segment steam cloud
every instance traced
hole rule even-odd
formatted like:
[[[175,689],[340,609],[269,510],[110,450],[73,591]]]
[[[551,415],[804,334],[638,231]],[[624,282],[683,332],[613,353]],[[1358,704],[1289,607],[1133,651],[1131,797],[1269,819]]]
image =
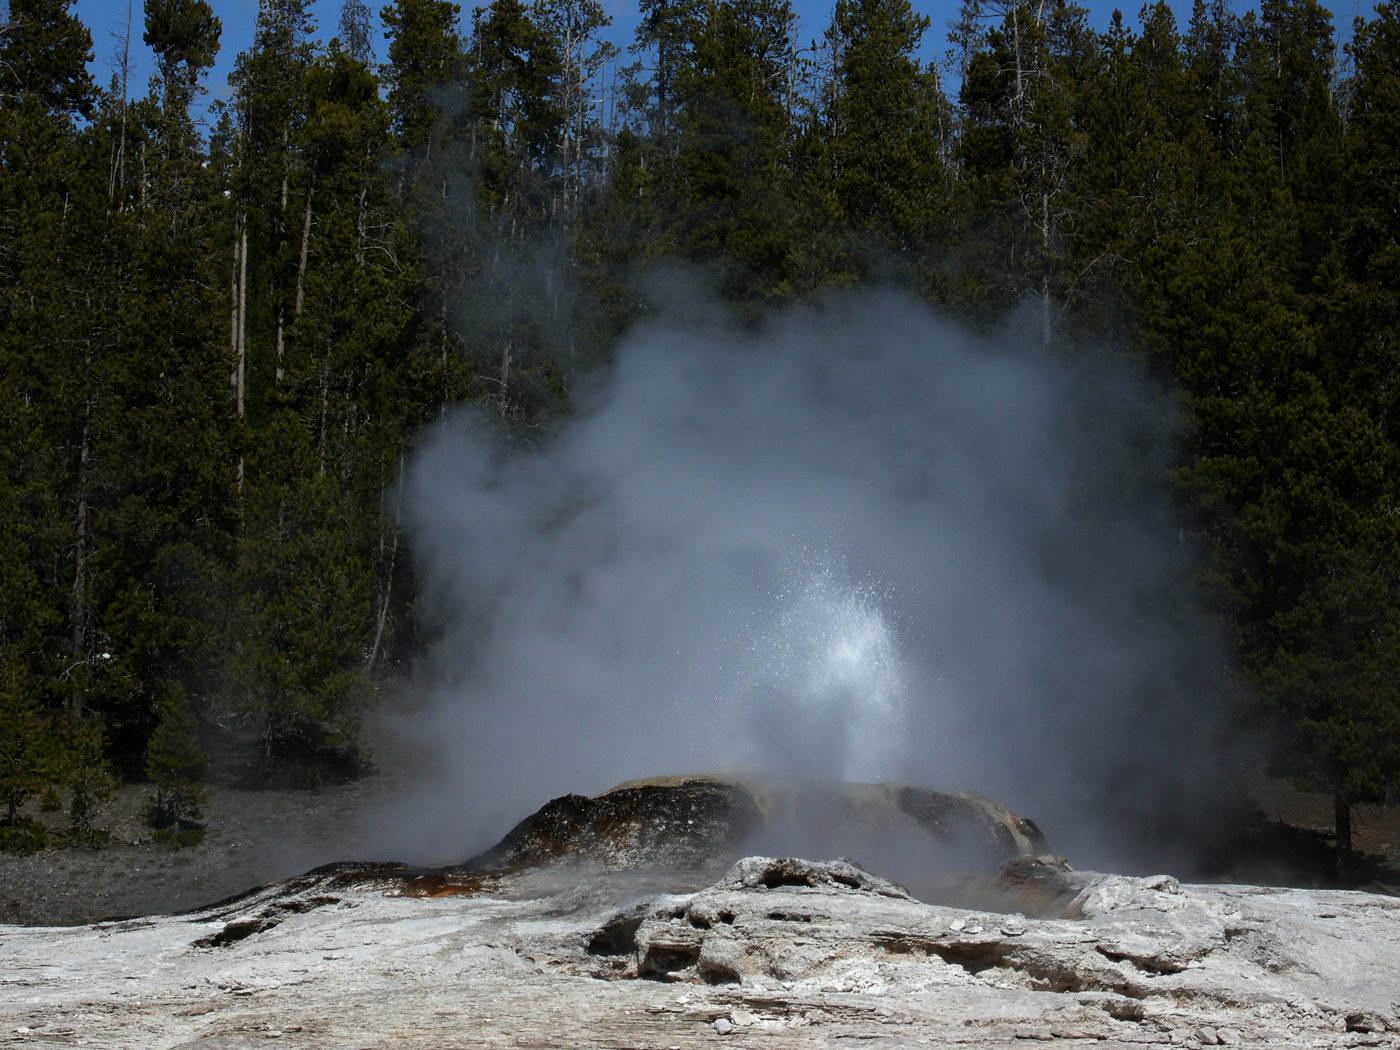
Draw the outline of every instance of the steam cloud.
[[[486,421],[464,411],[427,438],[408,477],[406,507],[431,609],[445,626],[432,698],[415,731],[441,751],[430,830],[398,825],[396,849],[420,861],[459,860],[559,793],[600,791],[631,777],[711,771],[918,783],[945,790],[976,789],[1039,821],[1054,845],[1080,865],[1131,865],[1128,842],[1152,837],[1165,820],[1188,819],[1208,797],[1219,762],[1211,740],[1222,650],[1175,602],[1187,564],[1160,480],[1174,439],[1168,402],[1107,361],[1065,365],[1027,339],[981,340],[896,294],[867,294],[778,316],[756,331],[716,319],[649,323],[624,340],[613,368],[582,390],[574,417],[532,449],[508,453]]]

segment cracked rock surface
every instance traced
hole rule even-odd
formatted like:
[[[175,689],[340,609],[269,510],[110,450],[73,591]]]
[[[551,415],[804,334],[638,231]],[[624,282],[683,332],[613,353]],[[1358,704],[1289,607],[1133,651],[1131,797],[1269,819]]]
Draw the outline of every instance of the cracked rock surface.
[[[438,897],[405,892],[410,880],[340,868],[315,872],[197,912],[70,928],[0,927],[0,1031],[11,1045],[84,1045],[108,1048],[232,1050],[269,1044],[290,1047],[689,1047],[1011,1046],[1048,1041],[1107,1046],[1400,1046],[1400,900],[1357,892],[1181,885],[1172,879],[1070,873],[1062,867],[1056,918],[930,905],[849,862],[749,857],[702,890],[675,894],[670,876],[596,868],[555,872],[552,883],[509,874]]]

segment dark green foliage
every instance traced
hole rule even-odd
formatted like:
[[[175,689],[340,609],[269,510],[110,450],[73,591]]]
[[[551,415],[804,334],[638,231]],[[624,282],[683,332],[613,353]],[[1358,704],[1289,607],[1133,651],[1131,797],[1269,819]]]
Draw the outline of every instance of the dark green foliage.
[[[12,664],[0,672],[0,804],[6,808],[0,825],[14,829],[19,823],[18,808],[49,785],[56,756],[56,747],[45,723],[40,706],[26,687],[17,669]],[[18,835],[17,841],[30,842],[32,834]]]
[[[151,734],[147,746],[145,772],[157,789],[148,809],[147,818],[153,829],[176,833],[198,829],[185,826],[201,817],[199,809],[205,794],[203,784],[208,769],[209,759],[199,740],[198,723],[185,697],[177,690],[171,690],[159,703],[156,728]]]
[[[838,0],[824,46],[839,57],[830,98],[821,111],[820,181],[829,225],[857,236],[854,278],[862,279],[908,269],[919,253],[947,245],[951,220],[950,177],[942,162],[952,138],[952,115],[933,70],[922,69],[915,55],[930,20],[913,12],[907,0]]]
[[[70,841],[87,846],[99,846],[108,835],[97,823],[96,806],[110,799],[115,783],[104,753],[102,732],[93,719],[68,715],[60,723],[59,733],[62,749],[61,779],[69,792]]]
[[[144,4],[146,28],[142,39],[156,55],[161,78],[170,90],[179,90],[186,94],[193,92],[200,72],[212,66],[217,54],[222,24],[205,0],[149,0]]]
[[[318,470],[311,435],[291,413],[283,410],[269,423],[248,463],[249,473],[261,482],[248,498],[233,585],[233,603],[225,648],[230,663],[225,705],[255,735],[260,755],[259,775],[278,782],[314,782],[359,766],[357,732],[362,687],[356,655],[370,635],[370,588],[354,549],[352,523],[329,478]]]
[[[68,0],[10,0],[4,36],[0,41],[0,98],[5,98],[7,107],[13,105],[33,111],[46,111],[57,114],[75,113],[85,116],[91,115],[95,93],[86,65],[93,59],[90,32],[70,13]]]
[[[795,266],[793,176],[788,160],[790,133],[784,95],[793,60],[794,15],[786,0],[722,0],[704,7],[704,20],[697,26],[687,63],[673,78],[677,108],[672,117],[676,154],[671,168],[675,176],[664,234],[667,253],[715,265],[718,290],[727,299],[742,301],[756,295],[781,299],[794,291]]]
[[[41,822],[31,819],[24,819],[11,823],[0,823],[0,851],[18,855],[28,855],[44,849],[49,843],[49,836]]]
[[[425,146],[431,133],[440,120],[439,97],[462,74],[463,61],[457,30],[459,6],[444,0],[400,0],[382,9],[381,16],[389,40],[387,64],[384,71],[386,95],[400,149],[413,150]]]

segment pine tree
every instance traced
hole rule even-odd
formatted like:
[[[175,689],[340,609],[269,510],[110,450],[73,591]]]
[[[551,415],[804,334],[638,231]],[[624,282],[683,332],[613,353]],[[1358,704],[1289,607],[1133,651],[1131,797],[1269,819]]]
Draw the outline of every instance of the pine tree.
[[[338,27],[341,46],[350,57],[367,65],[371,62],[373,55],[370,27],[370,10],[364,0],[343,0],[341,7]]]
[[[993,292],[980,310],[997,314],[1022,301],[1033,300],[1040,318],[1042,342],[1049,344],[1061,314],[1061,304],[1076,296],[1080,275],[1069,254],[1081,208],[1075,194],[1078,168],[1086,148],[1080,111],[1087,97],[1079,89],[1097,76],[1098,49],[1082,8],[1070,3],[1049,10],[1020,3],[1008,6],[1001,25],[986,32],[986,49],[973,56],[962,92],[965,121],[963,140],[963,163],[973,182],[971,223],[989,232],[994,255],[982,248],[983,285]],[[1000,265],[1002,251],[1010,253],[1010,267]]]
[[[93,448],[93,616],[105,644],[101,679],[93,684],[123,774],[140,777],[147,739],[158,723],[159,696],[202,680],[209,666],[207,617],[228,558],[234,524],[234,423],[227,400],[227,364],[220,329],[219,248],[212,236],[218,210],[190,107],[203,89],[200,82],[217,53],[219,24],[202,0],[149,6],[146,38],[157,55],[157,71],[147,100],[131,108],[124,125],[105,129],[113,142],[122,133],[139,156],[139,178],[113,180],[113,217],[108,223],[107,266],[114,324],[102,362],[103,394]]]
[[[676,104],[670,129],[675,141],[674,184],[662,193],[663,207],[670,215],[661,244],[666,253],[714,266],[716,291],[735,302],[771,299],[790,294],[796,274],[796,234],[790,154],[794,132],[784,100],[793,61],[795,16],[786,0],[721,0],[706,6],[704,19],[697,24],[686,67],[674,71],[671,86]]]
[[[309,41],[310,17],[300,0],[266,0],[252,51],[240,57],[235,74],[239,126],[226,148],[231,156],[235,222],[234,339],[238,372],[251,386],[244,407],[249,428],[239,494],[240,526],[230,584],[234,598],[219,635],[228,665],[219,706],[248,727],[257,749],[257,777],[306,782],[355,770],[359,759],[356,723],[362,682],[359,656],[369,639],[368,582],[357,552],[372,540],[343,480],[355,466],[359,419],[356,402],[366,346],[352,335],[344,346],[337,341],[356,323],[343,297],[354,293],[367,253],[386,244],[370,231],[371,172],[383,142],[388,119],[369,68],[338,45],[318,56]],[[317,291],[345,281],[328,302]],[[323,259],[341,267],[341,273],[323,272]]]
[[[847,272],[846,279],[881,279],[909,282],[916,261],[947,248],[952,204],[951,176],[942,163],[953,138],[951,109],[942,95],[935,70],[922,68],[916,56],[930,19],[914,13],[907,0],[838,0],[825,44],[836,57],[832,82],[823,92],[817,184],[825,223],[848,235],[848,261],[834,264]],[[830,236],[819,228],[817,237]]]
[[[467,56],[474,215],[468,220],[475,265],[455,305],[470,375],[466,396],[490,404],[502,421],[532,427],[563,405],[565,393],[561,375],[570,353],[568,289],[554,260],[563,252],[558,220],[562,215],[567,177],[560,150],[571,117],[564,109],[562,41],[546,22],[544,7],[528,9],[516,0],[496,0],[488,8],[476,10]]]
[[[562,58],[558,42],[519,0],[496,0],[487,8],[478,12],[468,57],[476,140],[474,153],[479,179],[477,198],[494,226],[494,239],[501,244],[522,241],[529,227],[543,224],[550,218],[556,198],[557,151],[565,121],[561,95]]]
[[[348,509],[337,497],[330,480],[318,471],[312,437],[292,411],[276,412],[248,463],[264,480],[248,493],[237,571],[232,579],[235,598],[227,643],[230,647],[229,692],[236,717],[248,724],[258,750],[256,778],[273,783],[311,784],[355,774],[363,767],[358,733],[365,683],[358,658],[371,617],[368,581],[357,561]]]
[[[640,18],[631,50],[648,61],[649,83],[645,130],[650,138],[660,144],[668,141],[672,118],[678,103],[676,81],[689,65],[689,55],[705,12],[704,0],[639,0]]]
[[[90,238],[108,199],[77,125],[95,116],[97,94],[85,67],[91,56],[91,35],[60,0],[14,0],[0,45],[0,399],[0,437],[5,438],[0,506],[8,524],[3,596],[6,657],[46,711],[65,705],[76,714],[82,712],[100,644],[91,631],[92,594],[89,567],[94,542],[90,509],[94,411],[101,383],[96,365],[104,324],[93,303],[105,285]]]
[[[1204,132],[1222,154],[1229,154],[1239,142],[1242,130],[1240,71],[1234,61],[1235,44],[1240,34],[1239,20],[1223,0],[1194,0],[1193,11],[1183,43],[1186,62],[1188,90]]]
[[[535,15],[544,32],[556,41],[560,58],[559,101],[562,117],[556,153],[561,170],[560,189],[561,198],[555,223],[572,227],[588,197],[600,192],[604,175],[602,157],[606,137],[599,121],[603,70],[619,55],[617,47],[599,37],[611,21],[598,0],[537,0]]]
[[[312,58],[311,19],[305,0],[262,0],[252,49],[238,57],[230,82],[234,88],[237,125],[233,141],[224,145],[232,161],[230,196],[234,225],[231,340],[233,352],[237,411],[257,430],[277,401],[285,364],[287,326],[292,322],[298,274],[301,266],[306,198],[295,143],[305,119],[304,77]]]
[[[1168,115],[1164,128],[1176,170],[1172,224],[1145,244],[1132,280],[1142,339],[1172,369],[1191,414],[1192,457],[1176,474],[1184,497],[1219,556],[1216,591],[1228,604],[1243,670],[1251,683],[1258,723],[1272,731],[1279,770],[1334,794],[1340,879],[1349,878],[1351,806],[1380,796],[1397,769],[1393,741],[1400,713],[1392,686],[1397,663],[1397,530],[1391,515],[1397,454],[1352,367],[1355,328],[1345,304],[1350,293],[1330,230],[1340,221],[1324,187],[1338,165],[1336,113],[1323,103],[1330,51],[1324,23],[1307,5],[1277,6],[1245,19],[1238,58],[1231,52],[1228,20],[1199,6],[1185,48],[1189,91],[1180,118]]]
[[[316,178],[316,218],[301,310],[290,334],[289,389],[294,389],[300,417],[309,424],[315,449],[317,474],[331,487],[346,518],[358,571],[373,578],[375,616],[373,629],[365,619],[352,628],[359,652],[368,651],[367,670],[373,670],[393,641],[392,624],[403,596],[397,526],[383,515],[384,500],[402,468],[402,455],[416,424],[430,417],[436,405],[422,403],[415,356],[404,351],[415,340],[416,317],[394,307],[413,298],[414,288],[395,260],[408,235],[392,210],[390,180],[380,163],[390,141],[389,109],[379,100],[377,80],[366,66],[335,46],[313,64],[307,85],[313,111],[306,128],[305,157]],[[372,586],[365,578],[356,587]]]
[[[199,808],[205,797],[204,782],[210,760],[200,743],[197,721],[186,699],[178,688],[172,688],[162,698],[158,706],[157,725],[150,737],[145,756],[145,772],[157,789],[148,809],[147,820],[159,832],[165,832],[172,845],[194,844],[201,836],[201,828],[182,826],[192,824],[201,817]]]
[[[62,745],[62,768],[63,782],[70,792],[70,835],[73,841],[88,846],[100,845],[106,833],[97,824],[97,805],[110,799],[114,783],[110,767],[104,755],[104,743],[101,731],[94,719],[75,716],[70,713],[60,722],[59,735]]]
[[[389,161],[395,174],[388,200],[395,218],[394,231],[384,238],[381,257],[391,259],[405,286],[417,289],[406,301],[410,307],[397,382],[406,401],[403,424],[406,429],[463,397],[468,381],[466,354],[456,317],[483,253],[473,185],[469,177],[475,166],[469,100],[466,96],[466,62],[459,33],[457,5],[439,0],[399,0],[380,12],[389,40],[388,61],[383,68],[393,139]]]
[[[1400,130],[1400,9],[1394,2],[1377,5],[1375,20],[1358,25],[1350,49],[1355,69],[1347,115],[1340,238],[1341,266],[1349,286],[1347,307],[1338,313],[1341,326],[1329,343],[1329,358],[1349,382],[1350,396],[1365,404],[1390,442],[1400,441],[1400,362],[1393,350],[1400,339],[1400,221],[1395,208],[1395,188],[1400,182],[1400,160],[1392,147]]]
[[[1298,141],[1314,132],[1305,119],[1315,93],[1328,91],[1333,78],[1334,44],[1331,13],[1313,0],[1262,0],[1258,12],[1247,12],[1242,21],[1235,62],[1241,73],[1241,113],[1244,119],[1244,133],[1259,132],[1270,145],[1277,166],[1286,179],[1296,162]]]
[[[396,4],[382,8],[381,17],[389,42],[388,59],[384,72],[388,102],[399,149],[407,151],[422,150],[427,159],[435,152],[429,136],[442,121],[440,105],[449,85],[462,76],[463,65],[457,26],[459,6],[446,0],[396,0]]]
[[[0,848],[10,849],[13,845],[25,850],[43,843],[42,828],[37,836],[31,831],[27,834],[10,832],[20,824],[18,809],[51,782],[54,745],[45,725],[40,704],[28,689],[14,663],[8,661],[0,672],[0,802],[8,810],[1,824],[5,827],[4,837],[0,839]]]

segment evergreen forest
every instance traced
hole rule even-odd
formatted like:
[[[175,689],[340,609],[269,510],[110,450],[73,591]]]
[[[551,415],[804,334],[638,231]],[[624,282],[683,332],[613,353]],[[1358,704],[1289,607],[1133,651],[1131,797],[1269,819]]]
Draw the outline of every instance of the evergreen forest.
[[[1199,0],[1184,26],[1161,0],[1100,28],[1071,0],[967,0],[955,24],[935,28],[905,0],[838,0],[819,40],[800,40],[789,0],[642,0],[634,41],[619,49],[598,0],[497,0],[466,13],[449,0],[391,0],[377,63],[365,0],[345,0],[332,35],[312,25],[307,0],[262,0],[253,46],[237,58],[229,101],[204,105],[222,26],[207,0],[148,0],[125,48],[155,55],[149,84],[93,82],[91,34],[63,0],[10,0],[0,42],[0,780],[6,846],[22,849],[35,832],[17,814],[34,797],[65,800],[76,837],[96,835],[91,808],[117,780],[152,784],[151,822],[174,835],[196,818],[213,757],[231,755],[254,783],[317,784],[363,771],[360,716],[413,666],[429,637],[395,493],[418,432],[452,405],[472,402],[523,443],[568,413],[578,377],[606,360],[619,334],[660,307],[647,271],[681,264],[742,319],[862,284],[903,289],[979,331],[1029,310],[1047,355],[1106,346],[1171,387],[1183,406],[1187,432],[1170,479],[1192,534],[1211,554],[1196,586],[1231,632],[1241,719],[1268,732],[1280,770],[1334,796],[1343,859],[1355,803],[1394,802],[1400,778],[1400,436],[1390,426],[1400,408],[1400,4],[1386,0],[1340,40],[1331,14],[1314,0],[1267,0],[1240,14],[1221,0]]]

